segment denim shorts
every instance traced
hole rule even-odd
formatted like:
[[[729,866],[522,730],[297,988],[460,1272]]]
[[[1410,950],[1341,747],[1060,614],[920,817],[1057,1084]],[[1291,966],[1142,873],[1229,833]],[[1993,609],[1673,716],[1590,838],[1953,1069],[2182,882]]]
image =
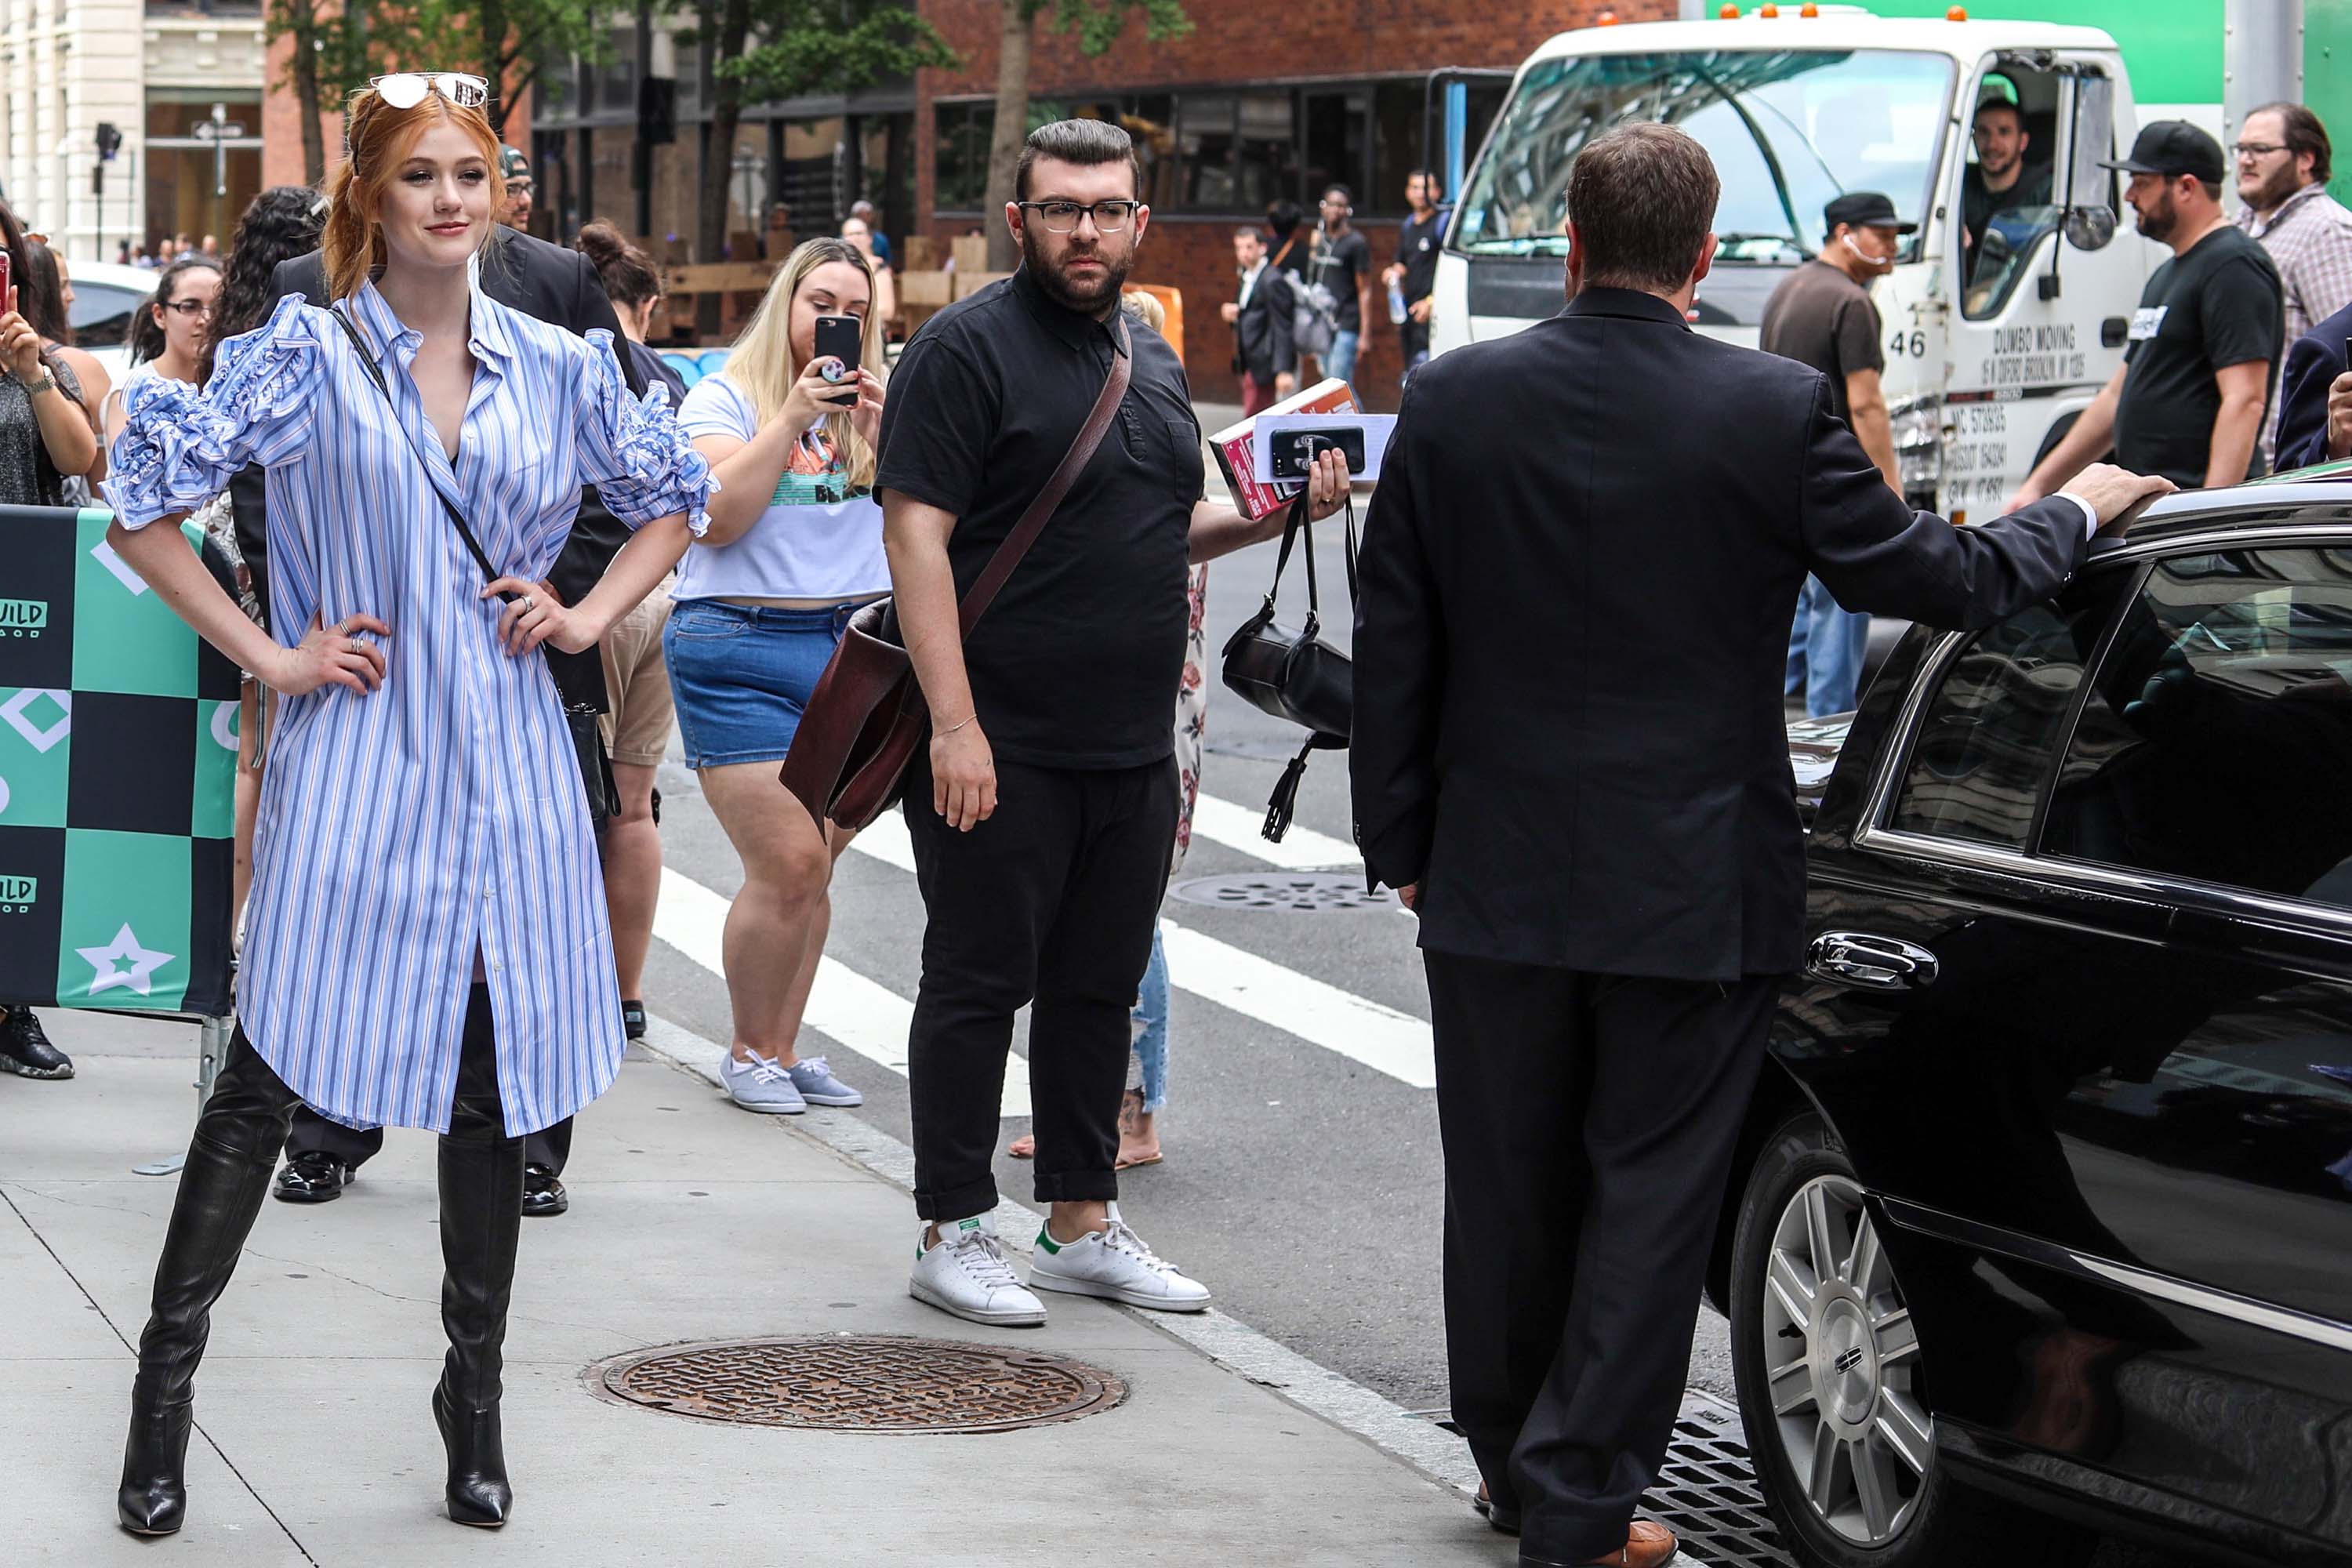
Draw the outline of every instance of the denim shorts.
[[[677,604],[662,637],[678,724],[688,768],[782,761],[789,749],[806,703],[858,604],[808,609],[740,605],[700,598]]]

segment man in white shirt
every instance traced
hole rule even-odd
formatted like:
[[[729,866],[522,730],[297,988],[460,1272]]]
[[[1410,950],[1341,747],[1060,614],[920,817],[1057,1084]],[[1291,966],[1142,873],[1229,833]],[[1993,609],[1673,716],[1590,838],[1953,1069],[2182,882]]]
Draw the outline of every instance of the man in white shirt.
[[[2323,122],[2303,104],[2281,102],[2264,106],[2246,117],[2234,150],[2237,190],[2242,205],[2237,226],[2263,247],[2281,276],[2285,343],[2293,344],[2318,322],[2352,301],[2352,211],[2329,195],[2326,188],[2332,174],[2332,148]],[[2282,401],[2274,391],[2260,440],[2267,467],[2273,456]]]

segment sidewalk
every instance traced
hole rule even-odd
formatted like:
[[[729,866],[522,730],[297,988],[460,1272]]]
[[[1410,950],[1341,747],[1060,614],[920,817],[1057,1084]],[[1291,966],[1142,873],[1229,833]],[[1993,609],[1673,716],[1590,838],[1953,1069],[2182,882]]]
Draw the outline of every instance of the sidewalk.
[[[656,1037],[678,1060],[634,1048],[614,1089],[578,1121],[567,1216],[526,1226],[507,1349],[506,1437],[518,1499],[514,1522],[491,1541],[450,1524],[441,1512],[441,1452],[427,1405],[443,1349],[431,1138],[399,1131],[341,1200],[314,1208],[267,1203],[234,1283],[215,1311],[190,1455],[190,1524],[170,1542],[141,1542],[117,1531],[111,1511],[136,1336],[177,1178],[133,1175],[131,1167],[184,1149],[194,1111],[194,1026],[50,1011],[44,1020],[79,1073],[66,1084],[0,1078],[0,1289],[12,1330],[0,1348],[0,1451],[9,1456],[9,1505],[0,1518],[0,1563],[289,1565],[871,1563],[1511,1564],[1515,1547],[1475,1521],[1462,1497],[1133,1313],[1080,1299],[1053,1297],[1045,1330],[987,1331],[929,1310],[904,1294],[915,1225],[906,1192],[782,1119],[742,1115],[688,1066],[708,1045],[667,1026]],[[854,1435],[706,1423],[592,1397],[582,1373],[599,1359],[671,1342],[842,1331],[1000,1343],[1069,1355],[1126,1381],[1125,1404],[1080,1420],[983,1436]],[[850,1118],[833,1116],[836,1140],[860,1136]]]

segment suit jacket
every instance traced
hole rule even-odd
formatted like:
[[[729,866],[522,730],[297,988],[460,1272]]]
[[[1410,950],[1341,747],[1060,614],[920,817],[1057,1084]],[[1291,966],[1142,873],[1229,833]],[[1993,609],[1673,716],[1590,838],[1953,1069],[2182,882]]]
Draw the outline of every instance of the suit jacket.
[[[641,365],[625,349],[618,321],[593,264],[585,255],[502,226],[495,235],[480,264],[480,287],[488,296],[520,312],[580,335],[597,328],[612,332],[624,377],[633,395],[643,396],[646,384]],[[593,486],[584,487],[574,527],[549,575],[566,603],[575,604],[593,587],[631,531],[603,505]],[[599,656],[594,650],[573,656],[550,647],[545,650],[551,673],[566,704],[587,703],[604,711],[610,708]],[[316,305],[330,299],[322,254],[315,251],[282,261],[273,271],[271,309],[288,294],[300,294]]]
[[[2273,472],[2281,472],[2326,462],[2326,404],[2330,384],[2347,370],[2347,338],[2352,336],[2352,304],[2318,323],[2289,347],[2281,380],[2280,414]]]
[[[1235,342],[1234,367],[1237,374],[1246,373],[1262,386],[1271,389],[1276,374],[1297,372],[1297,357],[1293,339],[1294,284],[1292,275],[1284,268],[1267,265],[1260,272],[1248,300],[1244,303],[1233,328]]]
[[[1412,376],[1366,526],[1356,627],[1351,781],[1357,837],[1371,877],[1390,885],[1422,884],[1420,943],[1436,951],[1601,973],[1716,981],[1794,971],[1801,960],[1806,870],[1781,706],[1786,638],[1805,574],[1816,573],[1842,605],[1947,626],[1983,626],[2053,594],[2087,551],[2082,508],[2063,497],[1967,529],[1906,507],[1830,405],[1826,379],[1808,366],[1696,335],[1671,304],[1642,292],[1588,289],[1559,315],[1509,338],[1440,355]]]

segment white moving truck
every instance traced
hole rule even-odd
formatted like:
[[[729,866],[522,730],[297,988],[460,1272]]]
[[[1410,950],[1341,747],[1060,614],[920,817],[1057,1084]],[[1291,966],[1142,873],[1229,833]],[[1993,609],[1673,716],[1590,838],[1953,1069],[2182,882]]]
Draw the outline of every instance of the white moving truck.
[[[1696,330],[1751,346],[1772,289],[1822,244],[1822,206],[1844,190],[1880,190],[1918,230],[1873,291],[1883,322],[1884,383],[1907,496],[1957,521],[1990,517],[2116,371],[2146,277],[2169,253],[2137,236],[2116,175],[2097,165],[2128,146],[2137,122],[2123,58],[2112,37],[2095,28],[2025,22],[1884,18],[1850,6],[1780,5],[1778,16],[1601,26],[1557,36],[1525,62],[1464,186],[1435,281],[1435,351],[1506,335],[1562,306],[1566,174],[1576,152],[1592,136],[1630,120],[1671,121],[1706,144],[1722,178],[1718,257],[1691,314]],[[2050,204],[1995,212],[1985,244],[1963,244],[1963,183],[1972,163],[1970,121],[1984,97],[2006,97],[2020,105],[2030,138],[2026,160],[2050,168]]]

